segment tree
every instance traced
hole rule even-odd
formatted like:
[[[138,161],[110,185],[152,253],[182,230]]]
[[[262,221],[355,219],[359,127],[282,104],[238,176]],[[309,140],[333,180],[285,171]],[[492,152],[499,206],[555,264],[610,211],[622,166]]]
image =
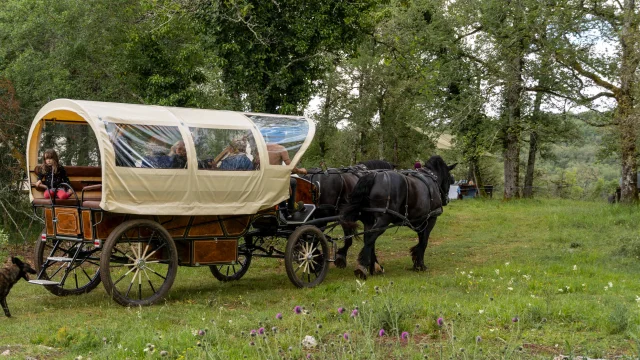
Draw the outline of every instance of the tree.
[[[362,34],[369,27],[367,14],[376,4],[377,0],[352,1],[332,0],[319,2],[312,0],[281,0],[277,1],[245,0],[215,1],[201,0],[194,3],[193,12],[203,23],[209,37],[211,48],[220,61],[223,85],[236,110],[247,110],[274,113],[300,113],[315,91],[315,82],[323,78],[330,66],[324,56],[352,53]]]

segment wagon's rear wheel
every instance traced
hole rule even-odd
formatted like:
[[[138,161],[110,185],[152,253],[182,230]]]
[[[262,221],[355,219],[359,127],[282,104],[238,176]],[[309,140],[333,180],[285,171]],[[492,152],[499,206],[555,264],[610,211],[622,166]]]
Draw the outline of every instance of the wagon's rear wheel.
[[[115,301],[124,306],[150,305],[164,298],[173,284],[177,273],[178,263],[178,258],[175,244],[169,233],[159,224],[150,220],[136,219],[127,221],[115,228],[106,240],[101,257],[100,266],[101,277],[105,288]]]
[[[90,292],[98,286],[101,280],[99,271],[100,255],[100,249],[94,248],[92,243],[64,240],[58,240],[58,246],[54,249],[57,240],[52,240],[42,241],[38,239],[36,244],[34,261],[37,271],[40,271],[46,262],[47,267],[39,278],[42,280],[48,280],[61,283],[65,275],[67,268],[71,268],[64,282],[58,285],[46,285],[45,288],[52,293],[58,296],[77,295]],[[71,260],[77,252],[76,261],[72,263]]]
[[[329,247],[326,239],[321,230],[312,225],[306,225],[298,228],[291,234],[288,240],[285,256],[285,263],[287,274],[292,283],[298,287],[313,287],[321,283],[324,279],[328,271]]]
[[[242,237],[238,239],[238,258],[236,264],[228,265],[210,265],[210,270],[214,277],[220,281],[225,282],[238,280],[245,275],[251,263],[252,258],[252,254],[249,248],[248,244],[251,244],[251,237]]]

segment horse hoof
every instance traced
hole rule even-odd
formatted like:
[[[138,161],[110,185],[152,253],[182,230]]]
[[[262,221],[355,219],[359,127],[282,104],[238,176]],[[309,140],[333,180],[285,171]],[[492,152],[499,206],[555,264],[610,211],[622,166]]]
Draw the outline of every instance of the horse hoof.
[[[423,272],[428,270],[426,266],[425,265],[421,265],[415,266],[414,264],[413,270],[419,272]]]
[[[364,267],[360,266],[358,266],[354,271],[354,275],[358,278],[362,280],[366,280],[367,278],[367,271]]]
[[[336,258],[334,262],[335,266],[342,269],[346,267],[347,263],[346,261],[346,257],[343,255],[339,254],[335,256],[337,257]]]
[[[384,274],[384,267],[377,263],[375,263],[374,268],[373,276],[374,275],[380,275]]]

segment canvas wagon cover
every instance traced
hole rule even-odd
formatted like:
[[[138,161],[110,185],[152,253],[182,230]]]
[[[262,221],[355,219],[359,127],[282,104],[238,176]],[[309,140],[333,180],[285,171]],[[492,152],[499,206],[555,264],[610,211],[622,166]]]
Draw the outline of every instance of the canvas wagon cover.
[[[263,114],[247,114],[239,112],[100,102],[60,99],[49,102],[37,114],[32,124],[28,138],[27,165],[30,171],[38,164],[39,140],[44,118],[88,123],[96,136],[101,157],[102,179],[102,189],[101,208],[108,211],[131,214],[172,215],[220,215],[253,214],[262,209],[273,206],[289,197],[289,175],[312,141],[315,131],[313,122],[298,116],[286,116]],[[156,169],[116,166],[114,147],[106,128],[108,123],[171,126],[178,127],[186,145],[188,164],[187,169]],[[198,169],[195,145],[188,127],[214,128],[250,130],[254,136],[261,163],[258,171],[207,171]],[[267,145],[258,127],[250,118],[251,116],[276,117],[282,122],[291,119],[292,123],[306,123],[306,137],[289,165],[271,165],[268,161]],[[33,189],[30,194],[31,200],[42,195]]]

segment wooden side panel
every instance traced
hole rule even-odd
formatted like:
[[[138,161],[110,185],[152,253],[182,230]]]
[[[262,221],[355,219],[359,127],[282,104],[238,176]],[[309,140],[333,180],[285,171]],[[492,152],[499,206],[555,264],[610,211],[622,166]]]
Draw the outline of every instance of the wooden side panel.
[[[45,208],[44,212],[45,214],[46,231],[47,235],[52,236],[54,235],[53,218],[52,208]]]
[[[218,216],[194,216],[194,219],[188,235],[189,237],[210,236],[219,237],[224,236],[221,226],[219,222]]]
[[[125,215],[103,212],[104,218],[101,222],[100,221],[100,215],[96,213],[96,222],[100,222],[98,225],[97,226],[96,234],[96,238],[101,239],[106,239],[113,229],[122,223],[125,219]]]
[[[91,211],[89,210],[83,210],[82,213],[82,226],[84,239],[93,239],[93,234],[91,218]]]
[[[191,242],[189,241],[176,241],[175,243],[178,255],[179,263],[181,265],[192,265],[191,262]]]
[[[237,261],[237,239],[226,239],[224,240],[198,240],[194,241],[194,262],[202,265],[218,263],[231,263]]]
[[[223,217],[223,221],[224,225],[226,231],[229,236],[238,236],[244,233],[249,225],[251,217],[250,215],[246,215],[242,216],[239,215],[235,216],[231,216]]]
[[[301,201],[306,204],[314,204],[314,198],[313,193],[315,190],[315,186],[310,182],[304,179],[300,178],[295,178],[297,182],[295,197],[295,202]]]
[[[173,238],[179,238],[184,237],[188,223],[189,225],[190,216],[159,216],[159,220],[160,222]]]
[[[62,235],[76,235],[80,234],[80,224],[78,212],[78,208],[55,208],[55,215],[57,219],[56,228],[57,234]]]

